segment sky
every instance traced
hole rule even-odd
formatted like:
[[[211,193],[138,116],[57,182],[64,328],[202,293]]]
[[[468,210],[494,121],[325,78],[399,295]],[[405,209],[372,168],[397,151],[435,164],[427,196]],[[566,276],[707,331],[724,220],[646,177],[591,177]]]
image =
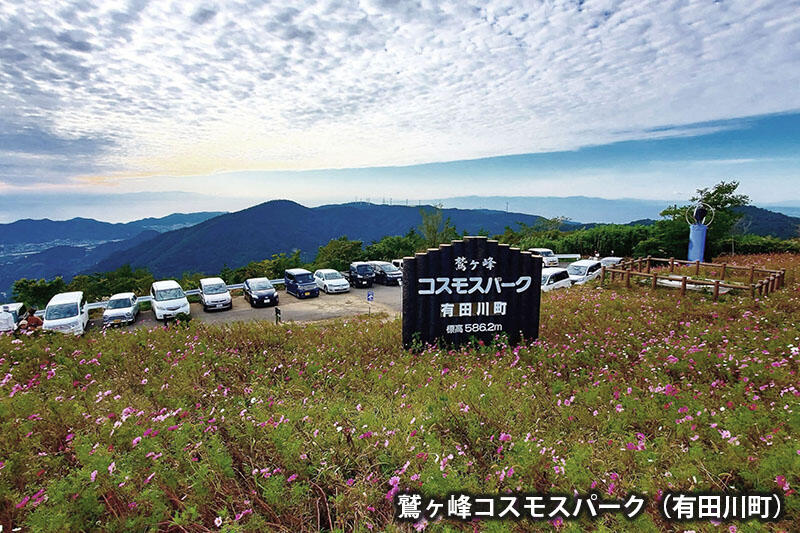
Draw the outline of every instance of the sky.
[[[137,0],[54,2],[0,0],[0,222],[26,216],[89,216],[116,221],[180,211],[239,209],[271,198],[290,198],[306,205],[358,200],[403,202],[464,196],[585,196],[681,201],[698,187],[734,178],[756,204],[800,204],[800,0],[660,0],[436,1],[391,0],[283,2],[176,2]]]

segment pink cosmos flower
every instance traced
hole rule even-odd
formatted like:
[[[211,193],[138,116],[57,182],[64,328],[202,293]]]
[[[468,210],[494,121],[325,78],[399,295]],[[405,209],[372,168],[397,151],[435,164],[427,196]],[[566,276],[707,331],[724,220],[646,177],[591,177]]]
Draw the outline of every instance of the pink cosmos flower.
[[[90,474],[90,478],[91,482],[94,482],[99,471],[95,470]]]

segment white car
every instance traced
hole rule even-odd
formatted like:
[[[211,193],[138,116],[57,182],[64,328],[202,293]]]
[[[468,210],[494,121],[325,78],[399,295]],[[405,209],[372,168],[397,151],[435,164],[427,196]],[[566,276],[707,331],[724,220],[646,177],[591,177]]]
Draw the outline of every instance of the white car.
[[[543,267],[558,267],[559,263],[558,259],[555,255],[552,250],[545,248],[532,248],[528,250],[536,255],[542,256],[543,262]]]
[[[200,297],[203,308],[206,312],[212,309],[232,309],[232,298],[225,281],[218,277],[213,278],[205,278],[200,280]]]
[[[151,286],[150,293],[154,313],[157,320],[165,320],[176,317],[179,314],[190,314],[190,306],[182,287],[174,280],[164,280],[154,282]]]
[[[27,317],[28,313],[23,303],[10,303],[0,305],[0,333],[15,331],[19,326],[20,321]],[[4,313],[8,313],[8,315],[4,315]]]
[[[88,310],[82,290],[74,292],[61,293],[52,297],[48,303],[45,310],[42,329],[64,333],[71,333],[75,335],[82,335],[85,331],[88,325]]]
[[[605,257],[601,259],[600,258],[601,265],[606,267],[610,267],[620,263],[623,259],[620,257]]]
[[[139,312],[139,303],[135,294],[131,292],[114,294],[108,301],[106,307],[103,313],[103,325],[106,326],[117,324],[130,324],[134,323]]]
[[[542,268],[541,287],[542,292],[548,292],[560,288],[569,288],[572,284],[566,268],[549,267],[549,268]]]
[[[572,285],[583,284],[598,277],[601,271],[601,261],[590,259],[576,261],[570,264],[567,269]]]
[[[340,272],[333,269],[319,269],[314,272],[314,280],[318,288],[328,294],[335,293],[350,292],[350,283],[344,278]]]

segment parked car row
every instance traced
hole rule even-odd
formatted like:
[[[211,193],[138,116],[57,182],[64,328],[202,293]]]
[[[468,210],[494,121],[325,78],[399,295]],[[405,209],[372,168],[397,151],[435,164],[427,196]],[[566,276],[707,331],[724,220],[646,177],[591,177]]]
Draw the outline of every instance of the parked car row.
[[[388,261],[352,262],[348,272],[343,273],[332,269],[319,269],[313,273],[301,268],[285,270],[283,282],[287,293],[299,298],[317,297],[320,291],[330,294],[349,292],[351,287],[371,287],[375,283],[399,285],[402,279],[402,260]],[[559,262],[550,249],[531,249],[542,256],[545,268],[542,269],[541,288],[543,292],[585,283],[598,277],[602,266],[611,266],[620,262],[621,258],[611,257],[575,261],[566,268],[552,267]],[[44,313],[43,329],[79,335],[83,333],[88,325],[88,306],[82,291],[74,291],[55,295],[48,303]],[[152,283],[149,294],[152,307],[156,320],[167,320],[182,314],[189,315],[191,311],[187,295],[176,280],[163,280]],[[132,292],[114,294],[107,302],[103,315],[103,326],[135,323],[140,311],[140,299]],[[233,300],[227,285],[220,277],[200,279],[199,294],[204,311],[232,309]],[[279,304],[279,294],[268,278],[248,278],[243,284],[244,299],[253,307]],[[28,313],[23,304],[4,304],[3,309],[11,314],[15,325]]]

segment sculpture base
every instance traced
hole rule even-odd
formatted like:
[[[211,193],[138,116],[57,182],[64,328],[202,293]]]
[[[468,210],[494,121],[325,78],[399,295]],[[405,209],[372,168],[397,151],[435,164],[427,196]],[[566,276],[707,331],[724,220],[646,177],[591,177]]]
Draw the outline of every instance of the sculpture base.
[[[704,251],[708,226],[703,224],[694,224],[690,226],[688,253],[688,261],[704,261]]]

